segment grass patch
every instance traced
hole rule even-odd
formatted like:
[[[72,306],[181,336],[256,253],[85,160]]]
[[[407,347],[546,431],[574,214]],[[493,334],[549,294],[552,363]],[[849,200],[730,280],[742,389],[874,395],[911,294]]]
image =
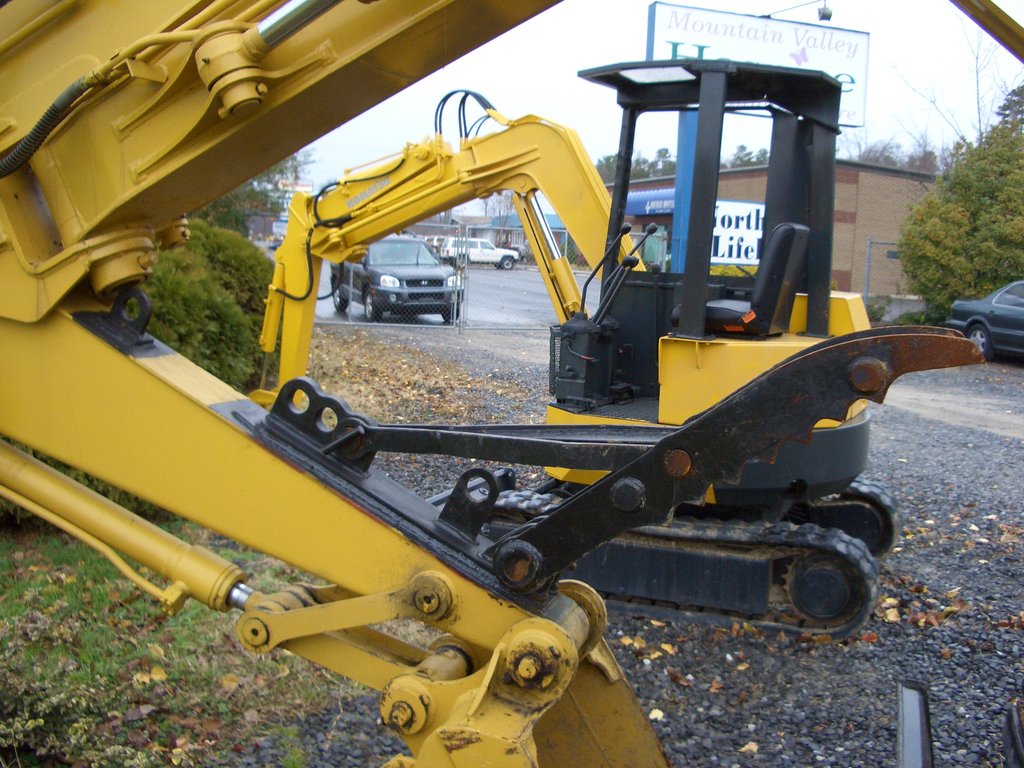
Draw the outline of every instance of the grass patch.
[[[243,652],[234,637],[235,614],[221,615],[191,601],[177,617],[166,617],[155,604],[122,579],[103,557],[74,540],[36,523],[6,529],[0,537],[0,691],[0,764],[31,766],[69,762],[76,765],[202,765],[208,755],[236,753],[284,720],[321,709],[339,696],[349,697],[356,688],[286,652],[257,656]],[[221,547],[221,552],[259,576],[252,581],[265,589],[300,577],[293,568],[254,553]],[[201,529],[182,522],[174,533],[192,541],[204,538]]]

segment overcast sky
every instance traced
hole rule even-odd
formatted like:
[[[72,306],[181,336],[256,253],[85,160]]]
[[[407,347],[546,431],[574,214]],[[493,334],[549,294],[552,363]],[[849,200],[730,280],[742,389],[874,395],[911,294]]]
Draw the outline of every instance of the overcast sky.
[[[641,60],[645,57],[649,0],[564,0],[560,4],[416,84],[311,145],[316,162],[310,170],[311,180],[318,187],[342,175],[347,168],[397,152],[408,142],[419,141],[432,132],[434,108],[445,92],[466,88],[485,94],[508,118],[533,113],[575,128],[593,159],[615,152],[620,118],[612,90],[579,80],[577,71],[614,62]],[[906,150],[914,145],[914,138],[926,132],[935,146],[954,143],[958,131],[976,136],[979,116],[986,124],[1007,90],[1022,82],[1023,67],[1014,58],[989,40],[947,0],[826,0],[834,15],[828,25],[870,33],[870,47],[865,128],[845,129],[842,141],[871,142],[895,137]],[[775,12],[800,2],[757,0],[704,1],[678,4],[753,15],[775,13],[774,18],[818,24],[818,3],[780,13]],[[659,147],[669,147],[675,155],[675,121],[660,120],[640,129],[636,148],[651,157]],[[723,148],[728,156],[741,141],[754,149],[767,145],[767,136],[757,128],[728,128]],[[1008,11],[1024,7],[1024,0],[1004,0]],[[453,123],[445,132],[450,142],[457,137]]]

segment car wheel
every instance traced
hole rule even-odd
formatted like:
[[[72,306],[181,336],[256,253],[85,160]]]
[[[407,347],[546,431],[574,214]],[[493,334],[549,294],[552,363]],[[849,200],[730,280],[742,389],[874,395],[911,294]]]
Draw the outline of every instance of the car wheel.
[[[987,328],[981,324],[974,324],[967,329],[966,336],[977,346],[983,357],[987,361],[991,361],[994,357],[994,350],[992,346],[991,337]]]
[[[347,297],[342,296],[342,289],[340,285],[336,285],[332,293],[333,302],[337,313],[344,314],[347,310],[349,305],[349,301]]]
[[[365,319],[369,322],[375,322],[380,321],[383,315],[383,311],[375,306],[373,300],[368,291],[364,291],[362,298],[363,302]]]
[[[515,266],[515,261],[513,257],[507,255],[502,257],[499,263],[499,268],[506,270],[510,270]]]
[[[453,324],[454,314],[452,308],[448,307],[441,310],[441,316],[444,324],[449,325]]]

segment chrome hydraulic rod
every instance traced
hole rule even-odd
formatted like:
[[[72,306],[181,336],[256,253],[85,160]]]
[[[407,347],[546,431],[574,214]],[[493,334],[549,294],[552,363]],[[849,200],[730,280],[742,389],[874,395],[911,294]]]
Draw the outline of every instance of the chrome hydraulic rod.
[[[260,38],[268,47],[273,48],[298,31],[334,6],[339,4],[343,0],[291,0],[258,24],[257,28]]]
[[[167,578],[172,585],[163,591],[153,585],[143,586],[144,579],[137,574],[132,580],[158,598],[168,612],[175,613],[189,596],[212,608],[223,612],[239,603],[240,594],[229,600],[231,594],[244,578],[242,571],[234,564],[201,547],[187,543],[3,441],[0,441],[0,494],[8,498],[97,549],[123,572],[129,567],[113,553],[120,553]]]

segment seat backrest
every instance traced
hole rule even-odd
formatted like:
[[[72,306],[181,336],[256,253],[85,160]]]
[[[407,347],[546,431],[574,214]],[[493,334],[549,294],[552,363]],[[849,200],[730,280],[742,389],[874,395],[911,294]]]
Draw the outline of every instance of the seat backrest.
[[[787,332],[795,298],[802,276],[806,259],[809,231],[807,227],[800,224],[785,222],[776,226],[768,236],[763,249],[751,298],[751,308],[765,327],[763,332],[769,334]]]

